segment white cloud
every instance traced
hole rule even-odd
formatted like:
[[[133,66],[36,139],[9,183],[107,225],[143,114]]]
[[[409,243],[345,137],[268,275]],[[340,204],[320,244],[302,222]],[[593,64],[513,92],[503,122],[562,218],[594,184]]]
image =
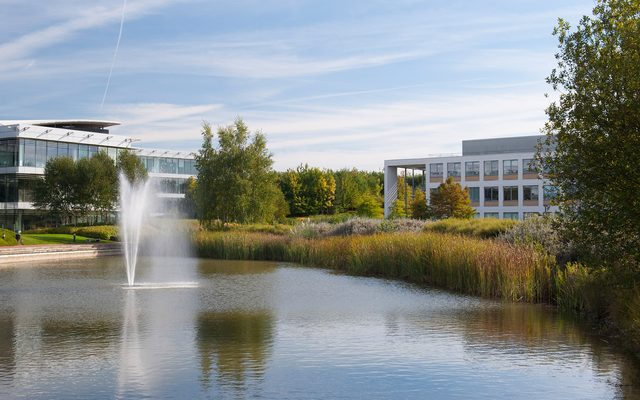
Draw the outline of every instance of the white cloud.
[[[422,157],[436,153],[459,152],[462,140],[469,139],[537,134],[545,120],[544,109],[549,102],[539,92],[533,90],[517,94],[505,93],[453,95],[448,97],[414,98],[410,100],[367,104],[345,108],[329,107],[292,107],[270,112],[249,110],[241,116],[252,130],[261,129],[266,135],[278,169],[293,167],[301,163],[334,168],[349,166],[370,169],[380,169],[384,159]],[[113,133],[132,135],[147,142],[162,143],[162,148],[183,147],[181,142],[199,143],[201,122],[208,119],[214,126],[231,123],[236,116],[232,111],[219,105],[129,104],[110,108],[110,115],[124,124]]]

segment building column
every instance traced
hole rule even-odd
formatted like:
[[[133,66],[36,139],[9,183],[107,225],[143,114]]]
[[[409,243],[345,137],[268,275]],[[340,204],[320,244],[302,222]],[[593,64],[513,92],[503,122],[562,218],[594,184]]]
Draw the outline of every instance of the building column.
[[[385,166],[384,173],[384,217],[387,218],[390,216],[393,205],[397,198],[398,190],[398,186],[397,167],[389,166]]]

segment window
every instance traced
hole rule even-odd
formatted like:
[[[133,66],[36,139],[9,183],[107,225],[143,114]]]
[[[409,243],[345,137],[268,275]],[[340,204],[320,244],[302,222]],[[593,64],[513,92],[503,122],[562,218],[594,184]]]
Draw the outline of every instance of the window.
[[[0,141],[0,167],[8,167],[17,166],[18,156],[18,142],[14,139]]]
[[[475,176],[479,176],[479,165],[480,165],[479,161],[474,161],[470,162],[466,162],[465,165],[465,176],[470,177]]]
[[[524,212],[523,215],[523,219],[526,220],[532,218],[534,218],[540,216],[540,214],[536,212]]]
[[[490,161],[484,161],[484,176],[498,176],[498,160],[492,160]]]
[[[108,149],[107,147],[107,153],[108,155],[112,160],[117,161],[117,152],[115,148],[113,148],[109,147]]]
[[[88,158],[89,156],[89,152],[88,147],[87,145],[79,144],[78,147],[78,159]]]
[[[57,157],[58,153],[58,149],[57,142],[43,142],[41,143],[46,144],[46,161],[48,161],[52,159]]]
[[[499,200],[499,194],[498,187],[485,187],[484,190],[485,196],[484,200],[486,201],[484,202],[498,202]]]
[[[549,201],[554,200],[557,198],[558,192],[557,188],[555,186],[551,185],[544,185],[543,187],[544,199],[545,201]]]
[[[519,213],[517,212],[505,212],[504,211],[503,216],[504,219],[519,220]]]
[[[504,200],[505,201],[517,201],[518,199],[518,187],[516,186],[506,186],[503,188]]]
[[[183,159],[179,159],[178,162],[178,173],[181,174],[185,174],[185,160]]]
[[[58,144],[58,157],[67,157],[69,156],[68,151],[68,143],[64,143],[60,142]]]
[[[439,178],[443,177],[443,166],[442,162],[437,164],[430,164],[430,177],[435,178]]]
[[[533,185],[529,186],[525,185],[524,187],[523,185],[523,199],[527,201],[537,201],[539,197],[539,189],[537,185]]]
[[[23,142],[24,142],[23,161],[23,166],[36,167],[36,144],[35,140],[28,139],[24,139]]]
[[[461,163],[459,162],[449,162],[451,163],[447,163],[447,176],[450,177],[460,177],[461,173]]]
[[[79,145],[74,143],[70,143],[68,146],[68,155],[75,161],[79,159]]]
[[[485,212],[484,214],[484,218],[499,218],[499,213],[495,212]]]
[[[517,175],[518,173],[518,160],[504,160],[503,163],[503,175]]]
[[[88,146],[88,157],[90,158],[94,156],[98,151],[98,147],[96,146]]]
[[[46,143],[48,142],[42,141],[35,141],[35,157],[36,155],[35,166],[38,167],[44,167],[46,162],[46,158],[47,150]]]
[[[523,174],[537,174],[537,170],[534,159],[523,159]]]
[[[470,199],[472,203],[478,203],[479,201],[480,196],[479,191],[480,188],[478,187],[469,187],[468,190]]]

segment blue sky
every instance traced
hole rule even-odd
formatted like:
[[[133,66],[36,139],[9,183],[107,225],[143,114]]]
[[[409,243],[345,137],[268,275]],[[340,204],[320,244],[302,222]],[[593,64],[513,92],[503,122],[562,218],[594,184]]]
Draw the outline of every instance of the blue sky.
[[[459,152],[463,139],[537,134],[545,120],[544,110],[550,100],[543,95],[551,90],[543,81],[553,67],[557,42],[551,33],[559,16],[574,22],[592,10],[594,1],[511,0],[507,1],[449,1],[377,0],[362,1],[244,0],[128,0],[119,50],[105,102],[101,105],[120,27],[123,0],[0,0],[0,119],[94,118],[120,121],[124,124],[111,132],[140,138],[143,146],[196,150],[200,144],[200,126],[204,119],[215,125],[226,125],[240,115],[252,129],[264,131],[279,171],[302,163],[329,168],[354,167],[380,171],[384,159],[422,157],[430,154]]]

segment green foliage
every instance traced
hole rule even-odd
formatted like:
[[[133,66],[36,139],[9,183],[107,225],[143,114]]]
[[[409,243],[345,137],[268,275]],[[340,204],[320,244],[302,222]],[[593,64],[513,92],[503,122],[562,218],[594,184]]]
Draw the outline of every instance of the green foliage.
[[[184,209],[186,214],[189,218],[197,217],[196,196],[197,180],[193,177],[189,177],[186,182],[185,199],[184,201],[185,203]]]
[[[479,219],[455,219],[451,218],[437,221],[429,222],[424,227],[425,231],[456,234],[476,237],[479,238],[491,238],[496,237],[508,231],[520,223],[514,220],[489,218]]]
[[[328,214],[333,212],[333,204],[335,197],[336,184],[333,175],[330,171],[304,165],[300,165],[295,171],[299,178],[301,186],[300,194],[304,215]]]
[[[336,182],[335,197],[335,209],[338,213],[342,212],[355,211],[361,208],[362,204],[381,197],[384,177],[381,172],[376,172],[360,171],[356,169],[342,169],[332,173]],[[376,210],[376,214],[380,213]]]
[[[105,152],[98,152],[89,159],[85,158],[75,161],[68,157],[53,158],[46,163],[43,178],[36,184],[34,192],[34,207],[59,217],[65,223],[86,215],[91,211],[105,213],[114,209],[117,198],[118,190],[116,166],[111,158]]]
[[[144,181],[148,178],[148,173],[142,161],[130,150],[125,150],[118,153],[117,170],[119,173],[123,173],[129,182],[134,183]]]
[[[468,219],[473,217],[477,211],[469,205],[471,204],[467,188],[463,189],[461,185],[454,181],[452,177],[448,177],[446,181],[440,185],[436,191],[431,196],[431,208],[435,218],[457,218]]]
[[[43,179],[36,184],[34,190],[34,199],[33,203],[35,207],[41,210],[45,210],[64,219],[69,219],[80,211],[79,204],[81,200],[78,194],[78,190],[82,188],[78,181],[79,176],[77,172],[76,164],[70,157],[62,157],[49,160],[45,165]]]
[[[203,124],[203,143],[201,149],[195,158],[198,171],[198,177],[195,196],[199,219],[204,226],[216,220],[223,223],[234,222],[243,223],[272,222],[281,217],[283,212],[280,189],[277,184],[277,175],[272,169],[273,160],[266,146],[266,139],[260,131],[252,135],[247,127],[241,119],[237,119],[233,124],[226,127],[220,127],[214,135],[208,122]],[[214,145],[214,138],[217,142],[217,149]]]
[[[356,204],[356,214],[361,217],[378,218],[383,218],[384,214],[383,207],[383,202],[379,195],[374,195],[374,194],[365,192],[360,195]]]
[[[560,20],[554,32],[559,41],[557,57],[558,64],[547,80],[559,94],[559,99],[547,108],[548,120],[544,129],[548,137],[540,149],[539,159],[548,171],[551,182],[559,188],[559,201],[564,215],[563,234],[573,240],[583,257],[593,266],[614,265],[640,271],[640,212],[638,153],[640,146],[640,15],[640,2],[625,0],[598,0],[591,16],[584,16],[573,31],[566,21]]]
[[[430,208],[427,204],[425,193],[421,189],[416,189],[415,193],[411,202],[411,217],[414,219],[418,219],[425,220],[430,218],[432,214]]]

